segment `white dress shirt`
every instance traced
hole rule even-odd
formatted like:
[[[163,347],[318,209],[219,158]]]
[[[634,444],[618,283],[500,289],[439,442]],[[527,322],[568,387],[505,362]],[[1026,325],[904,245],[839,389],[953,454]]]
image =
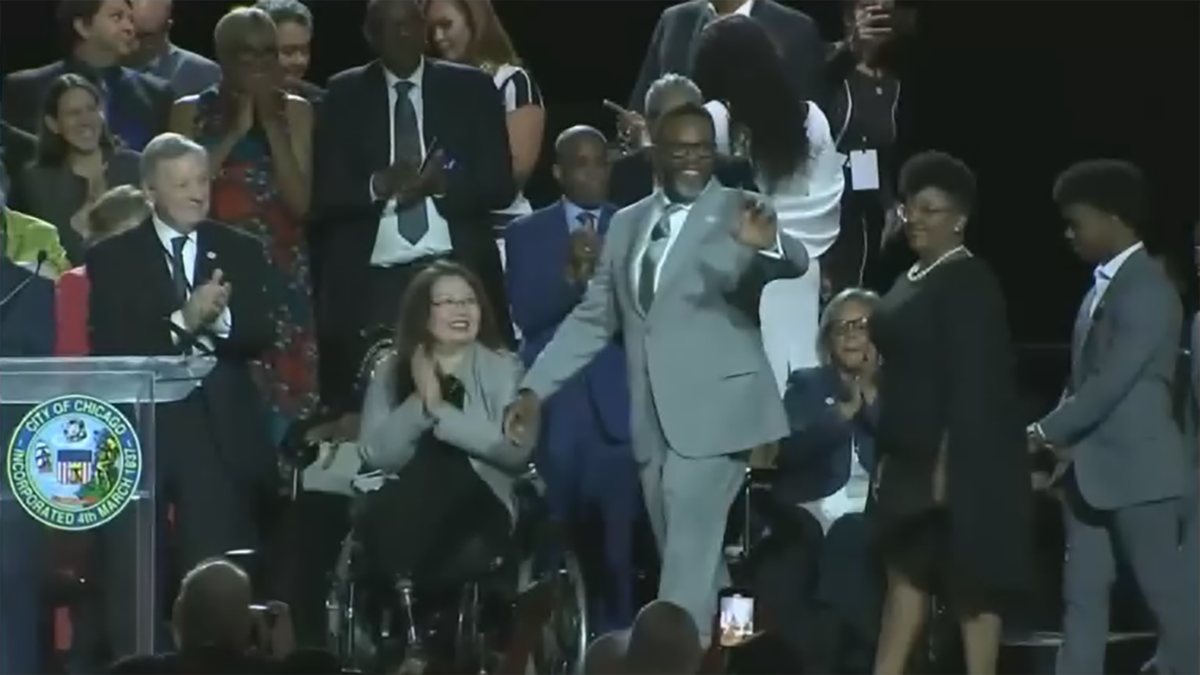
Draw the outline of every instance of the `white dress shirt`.
[[[427,256],[448,253],[452,248],[449,225],[438,211],[432,197],[424,200],[429,230],[414,244],[399,233],[396,211],[397,204],[394,198],[388,200],[382,211],[376,238],[370,261],[371,265],[388,266],[404,264]],[[388,131],[389,165],[395,161],[395,109],[398,97],[396,85],[403,80],[414,83],[407,93],[416,113],[418,131],[423,159],[427,150],[424,139],[423,76],[425,64],[423,60],[408,78],[400,78],[385,68],[384,72],[388,98]],[[373,200],[378,199],[373,185],[368,185]]]
[[[1097,267],[1094,271],[1094,290],[1088,312],[1089,320],[1093,318],[1095,311],[1107,290],[1112,280],[1116,275],[1120,268],[1131,255],[1145,246],[1140,241],[1121,252],[1105,263]]]
[[[821,499],[800,505],[817,519],[826,535],[837,520],[848,514],[864,512],[870,489],[870,475],[861,464],[858,442],[852,436],[851,445],[852,449],[850,473],[847,483],[833,494]]]
[[[188,287],[189,297],[197,285],[195,274],[199,233],[194,231],[186,235],[179,233],[154,215],[152,219],[156,233],[163,247],[165,260],[169,274],[173,274],[173,239],[186,236],[187,240],[181,254]],[[233,320],[230,307],[226,306],[222,313],[208,326],[216,336],[225,339],[231,334]],[[171,322],[180,328],[186,330],[182,309],[173,312],[170,316]],[[214,346],[210,337],[201,334],[197,340],[211,350]],[[179,336],[172,331],[171,338],[173,343],[178,343]],[[209,280],[206,279],[199,282],[201,285]]]
[[[754,4],[754,0],[746,0],[732,13],[750,17]],[[719,14],[715,6],[710,2],[709,7],[710,11],[715,14]]]

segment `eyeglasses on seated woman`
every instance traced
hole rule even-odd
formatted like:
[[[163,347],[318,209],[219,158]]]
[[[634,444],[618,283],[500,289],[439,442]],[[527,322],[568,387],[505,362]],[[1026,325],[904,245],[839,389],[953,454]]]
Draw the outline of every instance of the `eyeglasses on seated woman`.
[[[405,293],[396,338],[396,351],[375,369],[364,400],[360,438],[368,467],[390,474],[380,489],[367,495],[363,523],[369,558],[382,567],[380,572],[392,580],[415,579],[418,584],[433,585],[454,576],[446,568],[452,557],[475,538],[502,546],[515,521],[514,484],[530,457],[532,444],[517,446],[507,442],[500,428],[504,409],[515,395],[523,370],[517,357],[504,350],[493,312],[477,276],[458,264],[440,261],[417,275]]]

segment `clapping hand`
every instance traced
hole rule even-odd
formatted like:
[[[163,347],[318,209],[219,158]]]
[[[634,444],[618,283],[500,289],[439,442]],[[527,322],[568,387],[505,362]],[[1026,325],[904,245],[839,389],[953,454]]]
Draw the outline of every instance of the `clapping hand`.
[[[217,269],[209,280],[194,290],[184,307],[182,311],[185,328],[190,332],[194,332],[200,327],[209,325],[219,317],[228,306],[232,290],[231,284],[223,281],[223,270]]]
[[[428,351],[424,346],[418,346],[413,353],[411,361],[411,370],[414,386],[418,395],[427,411],[432,411],[441,403],[442,399],[441,385],[435,361],[429,356]]]
[[[777,219],[774,211],[768,204],[746,194],[741,211],[738,226],[733,235],[735,240],[742,244],[757,250],[766,250],[773,249],[777,242]]]
[[[570,235],[570,259],[568,264],[567,275],[568,280],[575,283],[582,283],[590,279],[594,271],[596,262],[600,254],[603,242],[595,227],[590,225],[578,229]]]

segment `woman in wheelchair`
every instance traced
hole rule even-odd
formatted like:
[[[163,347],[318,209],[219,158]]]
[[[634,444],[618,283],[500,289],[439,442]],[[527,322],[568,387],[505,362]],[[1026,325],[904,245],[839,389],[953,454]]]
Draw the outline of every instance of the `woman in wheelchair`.
[[[369,561],[393,583],[408,582],[430,585],[454,581],[454,567],[468,563],[451,559],[478,540],[490,551],[506,542],[515,521],[514,485],[530,457],[531,447],[509,444],[502,432],[502,412],[513,397],[523,371],[518,358],[505,351],[490,305],[478,279],[461,265],[441,261],[415,276],[404,297],[394,353],[376,366],[364,398],[360,439],[365,467],[382,472],[376,489],[366,488],[365,507],[356,526],[363,539]]]

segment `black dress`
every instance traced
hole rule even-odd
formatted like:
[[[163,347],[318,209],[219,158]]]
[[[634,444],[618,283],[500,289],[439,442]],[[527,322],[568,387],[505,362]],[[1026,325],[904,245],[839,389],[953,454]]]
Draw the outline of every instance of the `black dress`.
[[[963,593],[989,603],[1026,588],[1032,573],[1032,502],[1029,461],[1017,404],[1013,353],[1002,292],[988,265],[975,257],[946,261],[915,282],[901,275],[872,317],[871,332],[883,360],[880,382],[881,413],[876,445],[884,463],[875,502],[868,507],[885,561],[928,592]],[[945,498],[940,504],[933,500],[933,478],[939,445],[946,441]]]

